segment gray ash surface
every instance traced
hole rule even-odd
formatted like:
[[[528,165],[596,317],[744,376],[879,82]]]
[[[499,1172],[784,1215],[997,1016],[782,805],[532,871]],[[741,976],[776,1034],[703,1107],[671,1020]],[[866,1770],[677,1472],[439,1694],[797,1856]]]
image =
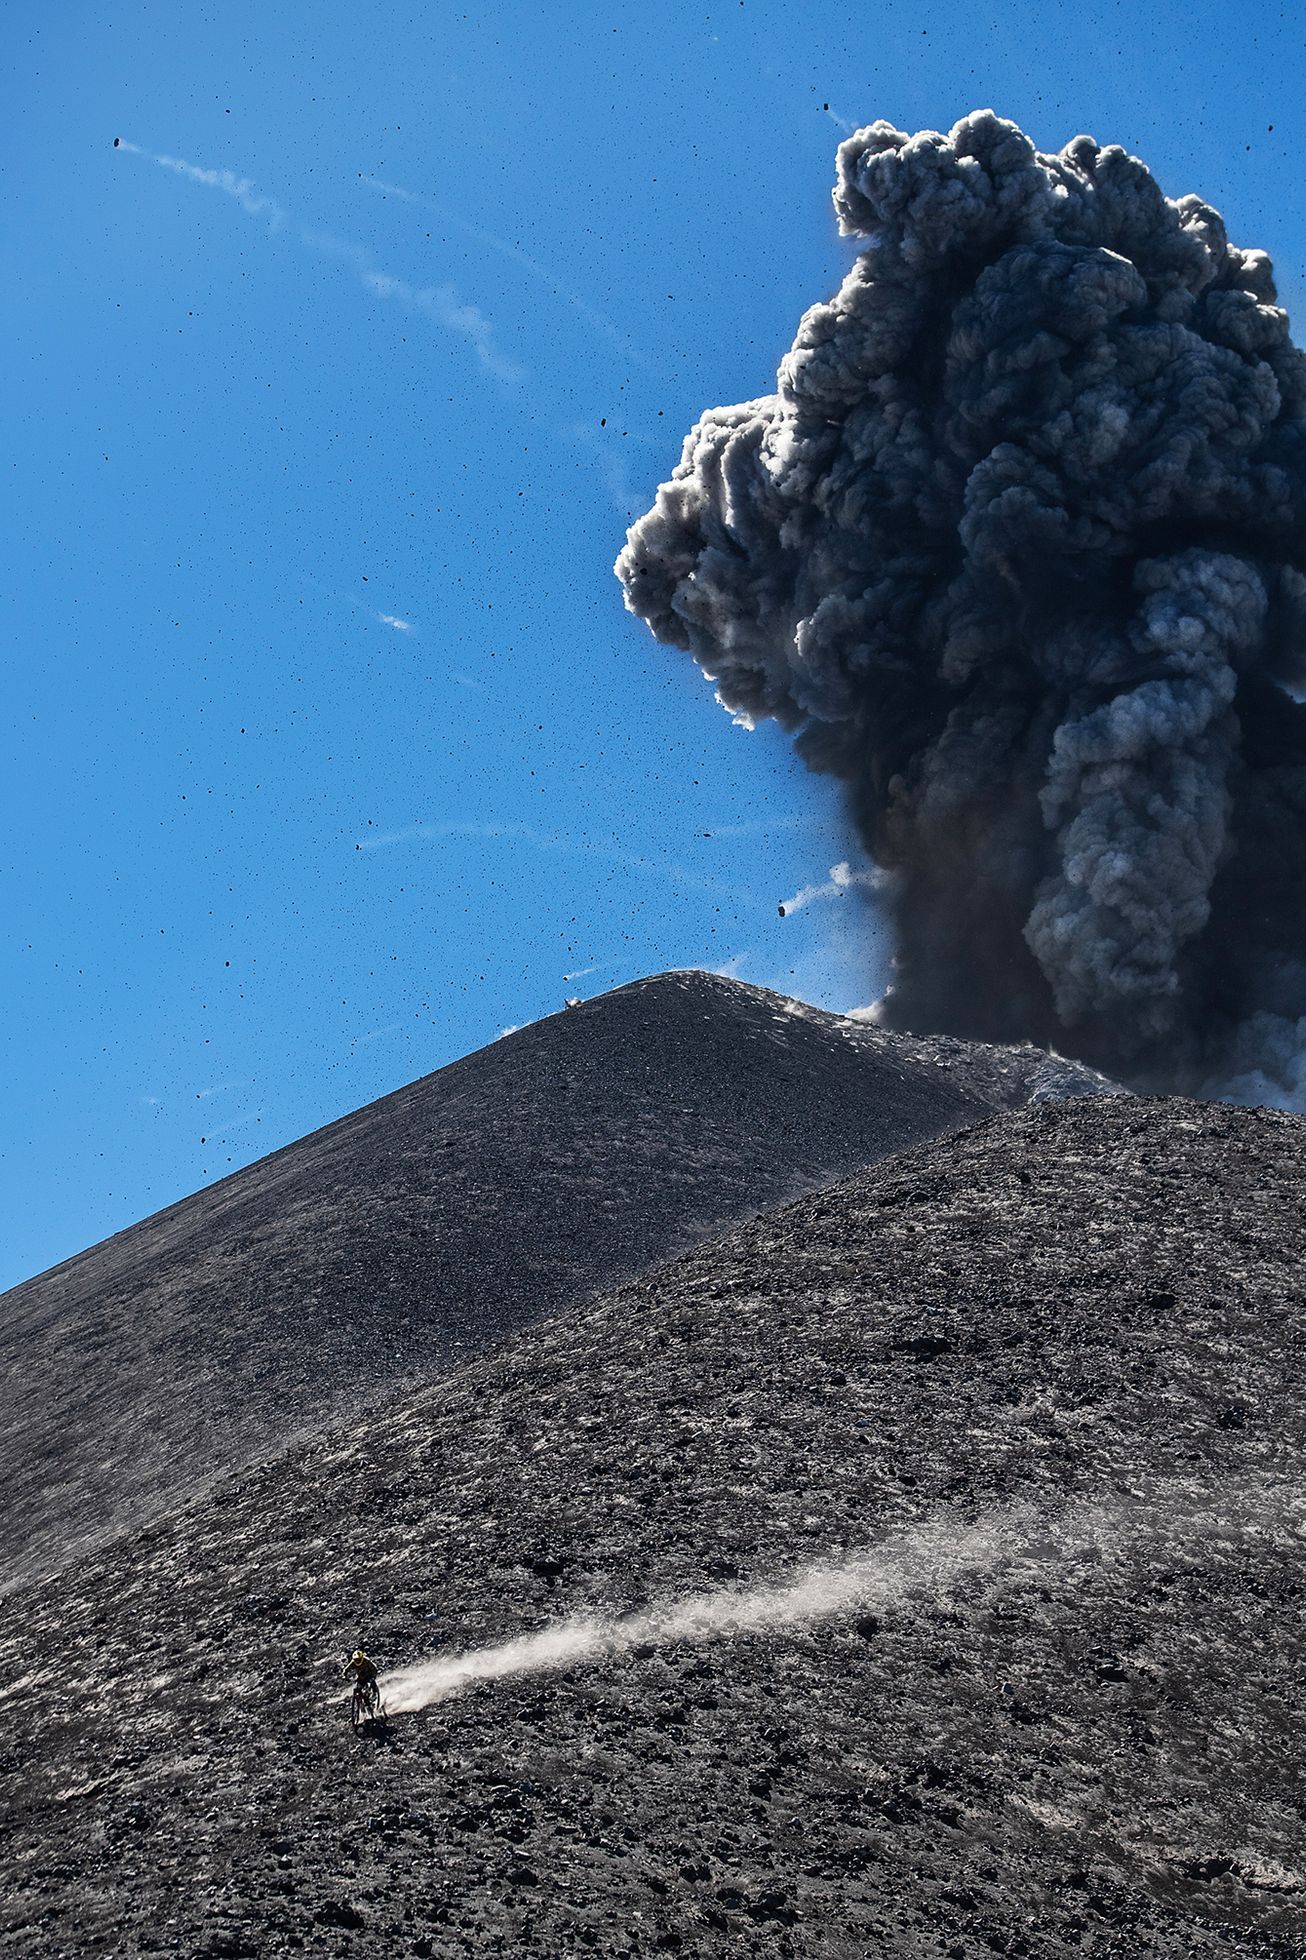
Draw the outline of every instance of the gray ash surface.
[[[865,1053],[878,1053],[919,1064],[946,1077],[958,1089],[993,1110],[1017,1108],[1044,1101],[1096,1095],[1124,1095],[1132,1093],[1121,1084],[1085,1064],[1030,1044],[985,1044],[946,1035],[916,1036],[889,1030],[855,1016],[831,1017],[795,1001],[786,1004],[791,1012],[818,1015],[822,1022],[843,1020],[845,1036]]]
[[[5,1950],[16,1955],[393,1955],[741,1953],[841,1957],[1306,1955],[1306,1636],[1303,1631],[1306,1121],[1277,1113],[1168,1101],[1093,1098],[1002,1115],[777,1210],[621,1289],[529,1329],[413,1398],[291,1450],[9,1602],[4,1649]],[[808,1564],[881,1556],[899,1579],[862,1611],[722,1640],[648,1640],[572,1671],[515,1674],[353,1738],[335,1673],[360,1635],[388,1668],[678,1596],[785,1583]],[[942,1580],[912,1550],[918,1534],[988,1549]]]
[[[688,971],[641,981],[530,1026],[297,1142],[6,1294],[0,1302],[0,1359],[7,1395],[0,1463],[0,1581],[48,1568],[113,1527],[139,1520],[211,1476],[413,1375],[449,1365],[540,1316],[605,1289],[773,1203],[986,1113],[970,1086],[885,1037],[736,982]]]

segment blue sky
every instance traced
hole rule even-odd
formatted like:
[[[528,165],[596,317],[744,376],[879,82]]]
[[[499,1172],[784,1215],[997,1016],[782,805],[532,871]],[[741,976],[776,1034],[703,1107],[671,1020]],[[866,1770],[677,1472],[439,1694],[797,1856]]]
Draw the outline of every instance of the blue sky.
[[[834,288],[850,259],[829,207],[834,148],[844,130],[883,114],[905,127],[944,126],[977,105],[1017,117],[1046,149],[1085,129],[1143,155],[1172,194],[1196,189],[1223,208],[1235,239],[1272,250],[1286,304],[1301,310],[1306,224],[1291,147],[1303,85],[1302,26],[1278,6],[884,4],[841,9],[820,0],[588,5],[202,7],[20,5],[8,85],[2,304],[12,372],[4,406],[9,573],[0,592],[9,674],[5,769],[0,1285],[9,1284],[562,1002],[671,965],[709,965],[840,1008],[874,997],[886,950],[863,898],[829,892],[781,920],[776,906],[853,854],[832,788],[802,773],[777,732],[733,727],[686,659],[659,648],[623,610],[611,561],[702,407],[767,392],[804,307]]]

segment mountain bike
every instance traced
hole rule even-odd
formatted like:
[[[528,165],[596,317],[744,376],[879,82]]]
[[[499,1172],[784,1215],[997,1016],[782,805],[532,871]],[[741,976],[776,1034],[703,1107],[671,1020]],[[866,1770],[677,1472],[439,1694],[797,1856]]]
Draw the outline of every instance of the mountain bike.
[[[351,1700],[351,1725],[356,1732],[373,1723],[385,1724],[387,1720],[377,1680],[357,1682],[354,1688]]]

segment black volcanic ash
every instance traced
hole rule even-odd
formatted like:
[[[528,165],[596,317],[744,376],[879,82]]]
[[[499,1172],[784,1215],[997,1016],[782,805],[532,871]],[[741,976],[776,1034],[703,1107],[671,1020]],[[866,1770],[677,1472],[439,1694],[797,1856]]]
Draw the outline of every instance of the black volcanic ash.
[[[1220,215],[1198,197],[1167,198],[1142,162],[1085,136],[1042,156],[1019,128],[987,111],[912,138],[880,121],[840,145],[835,203],[842,231],[870,240],[833,299],[807,312],[771,396],[705,413],[616,564],[630,606],[660,638],[694,653],[732,712],[781,721],[810,765],[846,778],[863,842],[891,878],[898,951],[888,1019],[916,1031],[1053,1042],[1137,1082],[1235,1085],[1288,1098],[1306,1091],[1306,709],[1290,692],[1306,683],[1306,357],[1292,345],[1266,254],[1230,245]]]
[[[667,1258],[672,1250],[771,1203],[1006,1105],[1111,1086],[1048,1073],[1022,1051],[947,1053],[938,1067],[924,1046],[787,1003],[765,991],[702,973],[656,976],[542,1021],[350,1115],[0,1297],[0,1375],[6,1394],[0,1445],[0,1587],[27,1571],[65,1562],[73,1546],[168,1507],[188,1488],[412,1374],[450,1367],[524,1323]]]
[[[1306,1486],[1304,1118],[1104,1096],[998,1116],[746,1222],[623,1288],[519,1331],[449,1375],[402,1388],[11,1596],[0,1639],[7,1728],[0,1746],[0,1951],[14,1960],[286,1960],[483,1960],[486,1955],[939,1960],[1302,1960],[1306,1950]],[[360,1636],[384,1668],[450,1669],[470,1691],[406,1717],[402,1682],[385,1735],[351,1735],[339,1670]],[[583,1623],[619,1630],[603,1654],[571,1645]],[[574,1666],[535,1672],[504,1663],[529,1659],[570,1647]]]

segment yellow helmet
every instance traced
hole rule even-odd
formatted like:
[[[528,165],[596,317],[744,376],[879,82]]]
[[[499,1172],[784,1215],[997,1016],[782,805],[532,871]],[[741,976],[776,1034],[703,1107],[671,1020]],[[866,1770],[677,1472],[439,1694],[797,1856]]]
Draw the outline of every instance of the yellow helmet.
[[[356,1662],[367,1659],[367,1657],[363,1649],[357,1648],[351,1656],[351,1661]]]

